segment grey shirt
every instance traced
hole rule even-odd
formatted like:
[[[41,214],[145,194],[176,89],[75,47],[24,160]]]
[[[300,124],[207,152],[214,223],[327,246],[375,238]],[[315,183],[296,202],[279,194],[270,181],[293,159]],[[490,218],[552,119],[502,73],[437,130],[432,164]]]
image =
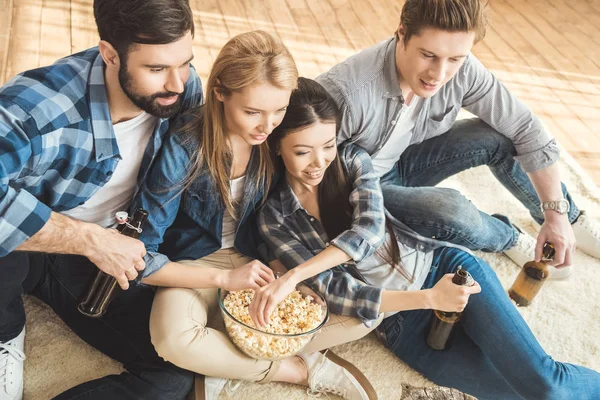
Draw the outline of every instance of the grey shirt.
[[[558,160],[559,150],[555,141],[528,107],[511,94],[501,82],[473,55],[469,54],[457,74],[434,95],[424,101],[416,122],[410,144],[418,144],[425,140],[445,133],[452,127],[461,108],[465,108],[512,141],[518,154],[515,158],[527,173],[546,168]],[[392,38],[366,49],[334,67],[328,72],[315,79],[328,90],[343,112],[341,129],[338,135],[338,143],[351,142],[363,148],[372,156],[377,154],[389,138],[404,102],[396,70],[396,38]]]

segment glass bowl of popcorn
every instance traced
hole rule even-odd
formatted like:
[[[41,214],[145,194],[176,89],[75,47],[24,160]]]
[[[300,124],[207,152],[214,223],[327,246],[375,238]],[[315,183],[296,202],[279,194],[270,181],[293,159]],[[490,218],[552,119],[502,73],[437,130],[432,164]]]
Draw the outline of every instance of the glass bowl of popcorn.
[[[328,311],[324,299],[320,296],[313,292],[306,296],[297,290],[293,291],[282,301],[271,315],[269,324],[264,327],[256,327],[249,315],[248,307],[252,300],[254,293],[252,289],[230,292],[224,289],[218,289],[218,295],[219,305],[227,333],[234,345],[251,358],[275,361],[290,357],[298,353],[311,341],[314,336],[325,324],[328,318]]]

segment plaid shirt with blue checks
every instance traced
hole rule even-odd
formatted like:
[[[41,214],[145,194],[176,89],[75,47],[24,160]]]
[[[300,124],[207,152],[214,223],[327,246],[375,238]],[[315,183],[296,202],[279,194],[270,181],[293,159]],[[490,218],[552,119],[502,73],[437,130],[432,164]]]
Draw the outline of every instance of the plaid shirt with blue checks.
[[[310,259],[331,244],[346,252],[356,264],[373,254],[384,242],[385,234],[385,209],[378,178],[373,169],[370,156],[361,148],[351,145],[345,145],[339,149],[339,156],[346,168],[353,187],[349,200],[353,209],[352,226],[330,242],[321,223],[304,209],[288,184],[283,179],[259,212],[258,220],[259,230],[273,256],[283,263],[288,270],[297,266]],[[329,269],[304,282],[324,296],[327,302],[330,312],[340,315],[350,315],[361,319],[367,326],[371,326],[378,317],[382,291],[380,287],[370,286],[348,272],[356,273],[351,263]]]
[[[71,209],[84,203],[108,181],[121,158],[112,126],[104,79],[104,64],[97,48],[92,48],[57,61],[53,65],[32,70],[19,74],[0,88],[0,257],[5,256],[41,229],[49,218],[52,211],[59,212]],[[138,178],[137,191],[158,151],[169,126],[169,119],[159,119],[151,140],[145,150]],[[186,83],[182,110],[188,109],[202,102],[202,91],[200,79],[192,67],[190,77]]]

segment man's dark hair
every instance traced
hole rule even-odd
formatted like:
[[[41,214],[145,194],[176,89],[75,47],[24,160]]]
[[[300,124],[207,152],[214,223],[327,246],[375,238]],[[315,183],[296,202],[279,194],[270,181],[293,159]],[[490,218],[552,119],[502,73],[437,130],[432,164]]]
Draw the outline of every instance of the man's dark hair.
[[[404,44],[406,45],[411,37],[420,35],[422,30],[428,28],[434,28],[450,32],[475,32],[475,43],[484,38],[488,21],[487,10],[488,0],[407,0],[402,9],[400,23],[404,29]],[[399,34],[396,30],[396,38]]]
[[[174,42],[181,38],[189,31],[193,36],[194,32],[193,14],[187,0],[94,0],[94,14],[100,38],[110,43],[121,56],[126,55],[131,44],[166,44]]]

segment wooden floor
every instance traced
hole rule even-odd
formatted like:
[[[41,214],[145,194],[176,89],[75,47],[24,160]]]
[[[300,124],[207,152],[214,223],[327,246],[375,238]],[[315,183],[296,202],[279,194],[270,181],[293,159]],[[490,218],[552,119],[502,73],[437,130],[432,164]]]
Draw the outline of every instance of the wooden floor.
[[[485,39],[474,48],[474,53],[515,93],[537,113],[562,145],[600,186],[600,0],[490,0],[492,26]],[[280,35],[294,55],[302,75],[313,77],[363,48],[390,37],[397,25],[403,1],[379,0],[190,0],[195,13],[196,30],[194,63],[202,78],[206,77],[215,54],[230,36],[249,30],[261,29]],[[92,0],[0,0],[0,84],[20,71],[51,63],[57,58],[95,45],[98,39],[92,12]]]

